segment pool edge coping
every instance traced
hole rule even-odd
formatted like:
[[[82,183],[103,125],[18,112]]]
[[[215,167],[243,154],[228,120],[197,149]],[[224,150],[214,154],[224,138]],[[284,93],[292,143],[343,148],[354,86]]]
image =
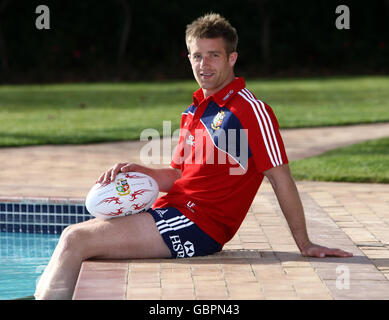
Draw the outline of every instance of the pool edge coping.
[[[53,197],[21,197],[17,196],[13,197],[9,196],[0,196],[0,202],[15,203],[23,203],[44,204],[84,204],[85,202],[85,198],[77,197],[57,197],[59,196]]]

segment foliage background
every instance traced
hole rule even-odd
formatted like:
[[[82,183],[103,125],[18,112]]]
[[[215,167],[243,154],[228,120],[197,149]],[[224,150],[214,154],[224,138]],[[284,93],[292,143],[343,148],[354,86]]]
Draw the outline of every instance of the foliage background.
[[[389,70],[389,29],[386,24],[389,19],[389,0],[373,0],[369,1],[351,0],[338,1],[332,0],[298,0],[294,1],[274,0],[207,1],[203,0],[192,1],[174,0],[165,1],[155,0],[140,1],[130,0],[47,0],[43,1],[29,0],[0,0],[0,83],[27,83],[93,81],[126,81],[180,79],[191,78],[191,71],[186,56],[187,52],[184,40],[185,26],[199,16],[210,11],[221,13],[237,28],[239,36],[239,60],[236,68],[237,74],[248,77],[287,76],[316,76],[362,74],[387,74]],[[338,30],[335,26],[336,15],[335,8],[342,3],[350,7],[351,30]],[[40,3],[50,7],[50,30],[37,30],[35,26],[35,9]]]

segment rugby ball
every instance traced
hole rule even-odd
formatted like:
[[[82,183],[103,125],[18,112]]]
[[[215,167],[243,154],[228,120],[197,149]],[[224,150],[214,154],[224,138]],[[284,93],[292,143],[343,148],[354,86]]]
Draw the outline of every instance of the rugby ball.
[[[127,173],[120,173],[116,176],[115,181],[105,185],[98,183],[93,186],[87,195],[85,202],[85,206],[90,214],[96,217],[106,219],[140,213],[149,209],[157,199],[159,191],[157,182],[152,178],[145,174],[137,172],[129,172]]]

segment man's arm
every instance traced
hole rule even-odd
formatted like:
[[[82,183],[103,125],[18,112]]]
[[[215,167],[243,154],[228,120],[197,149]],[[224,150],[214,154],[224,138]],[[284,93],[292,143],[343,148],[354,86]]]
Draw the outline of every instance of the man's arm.
[[[155,179],[159,187],[159,191],[164,192],[168,192],[175,181],[181,177],[181,170],[172,168],[173,167],[159,169],[146,167],[138,164],[132,163],[119,163],[116,164],[106,172],[102,174],[96,182],[102,184],[109,183],[114,180],[117,174],[121,172],[140,172],[150,176]]]
[[[269,180],[276,195],[282,211],[287,221],[295,241],[299,249],[303,256],[323,257],[328,256],[348,257],[353,255],[352,254],[339,249],[332,249],[314,244],[310,241],[308,236],[303,207],[295,183],[291,175],[290,170],[288,165],[283,165],[265,171],[264,174]]]

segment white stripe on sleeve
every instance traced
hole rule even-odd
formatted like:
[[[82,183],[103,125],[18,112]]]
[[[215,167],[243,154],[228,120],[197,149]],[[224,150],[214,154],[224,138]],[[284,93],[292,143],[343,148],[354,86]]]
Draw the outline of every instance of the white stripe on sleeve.
[[[253,110],[258,122],[263,139],[268,155],[273,166],[276,167],[276,164],[273,158],[273,156],[270,150],[266,135],[263,127],[262,122],[259,117],[258,112],[254,104],[251,100],[247,98],[245,94],[241,92],[238,92],[238,94],[242,96],[245,100],[249,102]]]
[[[284,164],[283,163],[281,154],[278,143],[277,137],[274,130],[273,124],[268,113],[264,104],[261,100],[256,100],[253,94],[246,88],[244,90],[248,93],[253,101],[256,101],[260,103],[261,107],[261,108],[267,119],[270,126],[271,133],[271,137],[273,138],[274,143],[277,150],[277,155],[275,155],[278,160],[280,165]]]
[[[273,166],[274,167],[281,165],[283,163],[282,160],[278,144],[272,123],[264,105],[261,101],[257,101],[251,93],[246,88],[238,92],[246,101],[250,103],[258,122],[262,136],[268,155]],[[268,129],[270,125],[270,130]],[[276,147],[277,153],[275,150]]]

